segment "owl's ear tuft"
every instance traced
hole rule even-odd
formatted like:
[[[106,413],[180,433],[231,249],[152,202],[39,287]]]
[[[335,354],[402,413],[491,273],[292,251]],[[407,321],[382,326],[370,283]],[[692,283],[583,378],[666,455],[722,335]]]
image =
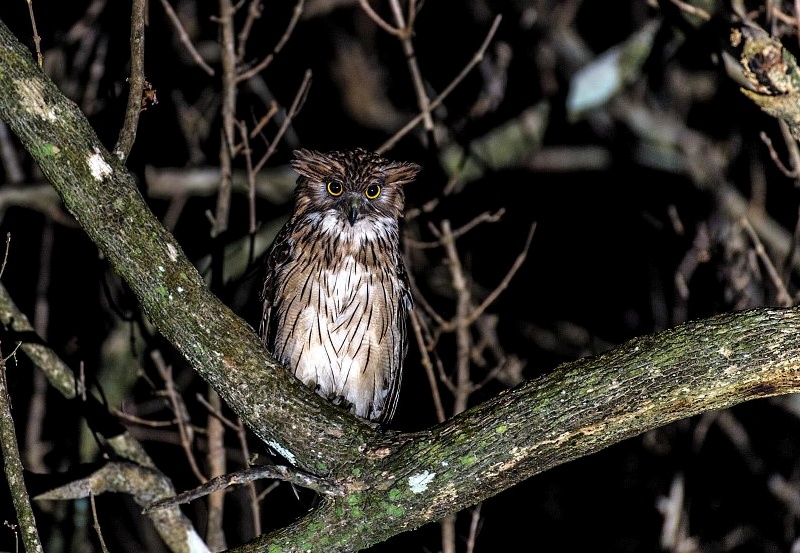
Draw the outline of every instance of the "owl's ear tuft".
[[[402,185],[412,182],[416,176],[422,169],[419,165],[411,162],[389,162],[383,169],[387,184]]]
[[[290,162],[296,172],[303,176],[316,181],[323,181],[330,177],[332,168],[338,164],[328,156],[322,153],[316,151],[304,149],[298,149],[293,152],[295,158]]]

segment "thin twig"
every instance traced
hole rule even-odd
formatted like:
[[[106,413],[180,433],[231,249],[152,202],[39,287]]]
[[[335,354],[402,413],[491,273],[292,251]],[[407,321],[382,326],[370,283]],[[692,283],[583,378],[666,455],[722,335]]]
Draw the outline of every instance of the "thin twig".
[[[273,100],[270,104],[268,111],[261,117],[253,129],[250,131],[249,136],[251,139],[256,137],[263,129],[272,119],[278,111],[279,108],[278,103]]]
[[[480,224],[486,222],[491,223],[498,222],[505,213],[505,209],[501,208],[497,212],[493,213],[485,212],[480,214],[464,225],[453,231],[453,238],[457,239],[465,234]],[[431,249],[443,246],[442,240],[424,242],[406,238],[406,242],[412,247],[419,249]]]
[[[89,495],[90,502],[93,520],[93,527],[98,537],[99,542],[102,553],[109,553],[106,545],[104,539],[97,514],[97,512],[94,492],[90,490]]]
[[[469,532],[467,540],[465,553],[473,553],[475,548],[475,544],[480,525],[481,516],[480,515],[482,504],[481,502],[472,509],[472,513]]]
[[[798,247],[800,244],[800,208],[798,208],[797,218],[790,245],[783,267],[783,281],[789,281],[798,253]]]
[[[435,409],[438,422],[444,422],[446,416],[437,385],[433,367],[427,345],[422,335],[422,331],[418,315],[416,311],[412,310],[410,314],[411,325],[421,354],[421,363],[425,371],[432,394]]]
[[[240,123],[239,128],[243,148],[242,152],[245,158],[247,179],[248,189],[247,193],[248,203],[249,227],[249,233],[252,237],[257,232],[256,203],[256,174],[254,171],[252,160],[252,152],[249,144],[249,140],[246,126]]]
[[[256,20],[260,18],[263,11],[263,5],[261,0],[250,0],[246,18],[238,37],[237,50],[236,48],[237,56],[236,54],[237,63],[242,63],[245,55],[246,48],[246,44]]]
[[[2,263],[0,266],[0,278],[4,274],[7,263],[10,249],[11,237],[11,232],[7,232],[6,237],[5,251],[4,252]]]
[[[251,511],[253,528],[253,537],[260,535],[262,533],[261,524],[261,510],[256,487],[253,482],[247,482],[246,487]],[[251,460],[246,428],[241,419],[238,419],[237,432],[237,437],[240,444],[244,466],[250,469],[251,465]],[[272,484],[278,484],[277,481]]]
[[[784,120],[780,119],[778,122],[782,137],[788,153],[791,166],[794,173],[795,184],[797,185],[798,175],[800,175],[800,147],[792,135],[788,125]]]
[[[287,28],[282,36],[274,48],[272,52],[256,65],[249,69],[238,74],[236,78],[237,83],[251,78],[266,68],[272,62],[274,58],[282,49],[291,35],[302,13],[304,4],[304,0],[298,0]]]
[[[233,485],[237,485],[262,479],[277,479],[310,489],[327,496],[342,496],[345,492],[339,483],[304,472],[292,467],[275,465],[260,465],[243,470],[213,478],[197,488],[180,493],[173,497],[153,503],[145,508],[144,513],[150,513],[154,511],[187,503],[216,491],[225,489]]]
[[[181,445],[186,455],[193,473],[197,477],[200,482],[206,482],[208,479],[200,470],[194,457],[191,446],[191,440],[188,432],[185,426],[187,419],[186,411],[183,406],[175,387],[172,375],[172,368],[165,363],[163,358],[158,350],[154,350],[150,355],[166,387],[167,396],[169,400],[177,420],[177,423]]]
[[[452,322],[455,329],[456,337],[456,390],[454,396],[453,416],[459,414],[467,409],[469,396],[473,388],[473,384],[470,377],[470,357],[471,341],[469,316],[472,298],[457,249],[449,220],[442,220],[441,225],[441,235],[447,258],[447,264],[450,271],[452,286],[456,294],[456,312]]]
[[[280,140],[289,128],[293,119],[300,111],[309,91],[312,77],[312,73],[309,68],[304,74],[303,80],[299,88],[283,122],[278,130],[269,147],[253,168],[253,173],[259,173],[268,160],[274,153]]]
[[[41,49],[41,38],[38,32],[35,20],[32,4],[32,0],[26,0],[28,5],[29,13],[30,20],[32,25],[33,37],[37,59],[38,66],[41,68],[43,67],[43,57]]]
[[[214,215],[211,233],[212,237],[217,237],[227,230],[229,221],[232,189],[233,153],[235,137],[237,94],[237,84],[234,23],[235,10],[230,0],[219,0],[219,8],[220,14],[218,20],[220,27],[220,54],[222,70],[222,83],[221,106],[220,110],[222,118],[220,148],[220,179],[218,188],[216,208]]]
[[[17,444],[15,427],[11,412],[11,406],[6,377],[6,365],[4,360],[0,360],[0,446],[2,450],[4,470],[19,524],[22,529],[22,538],[26,553],[43,553],[29,496],[25,486],[22,465]]]
[[[775,165],[786,177],[795,179],[798,175],[797,170],[789,170],[782,162],[778,154],[775,150],[771,140],[765,131],[761,131],[759,135],[762,141],[767,147],[769,154]]]
[[[120,131],[119,137],[113,153],[124,163],[129,155],[136,138],[139,116],[142,110],[142,98],[145,82],[144,68],[145,26],[145,11],[147,4],[147,0],[132,0],[132,7],[130,41],[131,54],[130,61],[129,91],[123,127]]]
[[[221,411],[220,408],[214,405],[203,397],[199,392],[195,397],[200,404],[212,415],[220,420],[221,423],[233,431],[239,431],[239,426],[229,419],[224,416]]]
[[[479,318],[483,313],[497,298],[508,286],[518,270],[521,268],[527,256],[536,227],[535,221],[531,226],[527,236],[525,244],[522,251],[517,257],[509,270],[503,279],[495,288],[484,300],[480,305],[471,312],[467,320],[471,324]]]
[[[171,22],[178,33],[179,39],[197,65],[210,76],[214,76],[215,72],[204,60],[192,43],[190,37],[183,27],[177,15],[167,0],[161,0],[162,7]]]
[[[706,11],[687,2],[680,0],[671,0],[678,8],[687,13],[698,17],[708,22],[711,18],[710,14]]]
[[[173,426],[177,423],[177,419],[165,420],[151,420],[142,418],[116,409],[112,409],[110,414],[126,422],[151,428],[160,428]]]
[[[224,444],[224,427],[219,418],[213,414],[209,414],[207,425],[207,439],[208,449],[206,457],[209,471],[212,478],[225,475],[227,471],[226,454]],[[206,540],[212,551],[224,551],[227,547],[223,526],[225,492],[215,492],[208,495],[208,504]],[[209,386],[209,403],[215,411],[220,411],[222,403],[218,393]]]
[[[431,113],[430,100],[427,94],[417,60],[412,40],[414,16],[416,8],[414,0],[409,0],[408,6],[409,14],[408,22],[406,22],[399,0],[390,0],[389,4],[398,27],[402,31],[400,38],[412,81],[420,113],[423,117],[425,131],[432,141],[434,125]]]
[[[394,27],[383,19],[370,5],[368,0],[359,0],[359,3],[362,9],[366,14],[374,23],[387,32],[397,37],[402,39],[405,33],[405,31],[402,26],[399,28]]]
[[[779,305],[786,307],[792,306],[794,302],[772,261],[767,254],[765,249],[757,234],[746,217],[741,217],[741,224],[754,245],[755,252],[764,265],[771,280],[776,288],[777,294],[776,299]]]
[[[482,61],[486,51],[497,30],[502,19],[502,15],[497,15],[486,37],[478,50],[469,62],[445,89],[434,99],[430,103],[428,107],[430,112],[438,107],[460,83],[472,69]],[[380,154],[385,152],[391,148],[403,137],[415,127],[423,120],[425,114],[419,114],[410,121],[379,147],[376,152]]]

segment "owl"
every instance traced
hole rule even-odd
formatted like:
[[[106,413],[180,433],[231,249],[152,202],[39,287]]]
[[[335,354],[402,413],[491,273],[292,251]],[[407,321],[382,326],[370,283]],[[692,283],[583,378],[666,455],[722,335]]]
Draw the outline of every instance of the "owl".
[[[266,258],[266,274],[262,293],[263,307],[260,335],[266,346],[287,369],[322,396],[347,407],[357,416],[368,421],[388,423],[395,413],[401,381],[402,367],[407,348],[406,321],[413,304],[407,276],[399,246],[399,223],[404,207],[404,185],[412,181],[421,168],[414,163],[390,161],[363,149],[325,153],[297,149],[292,165],[299,175],[293,213],[276,238]]]

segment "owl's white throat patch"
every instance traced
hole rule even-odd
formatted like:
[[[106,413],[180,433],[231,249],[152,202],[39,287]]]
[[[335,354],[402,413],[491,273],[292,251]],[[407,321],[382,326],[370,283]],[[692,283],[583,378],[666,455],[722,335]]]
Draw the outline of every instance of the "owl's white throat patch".
[[[381,238],[385,239],[393,233],[397,232],[397,223],[393,218],[386,216],[373,216],[361,213],[353,226],[341,212],[334,210],[330,210],[322,213],[314,213],[308,216],[311,223],[319,224],[320,233],[332,237],[337,237],[342,241],[348,242],[360,246],[377,240]]]

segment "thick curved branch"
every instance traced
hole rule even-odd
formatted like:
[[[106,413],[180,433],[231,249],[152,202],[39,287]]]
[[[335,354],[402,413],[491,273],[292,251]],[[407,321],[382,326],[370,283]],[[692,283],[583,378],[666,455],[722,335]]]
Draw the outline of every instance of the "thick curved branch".
[[[413,435],[394,435],[365,451],[360,478],[344,473],[339,475],[349,489],[342,498],[327,499],[320,508],[291,527],[261,538],[235,551],[242,552],[265,551],[266,544],[284,551],[355,551],[477,503],[536,474],[676,420],[753,399],[800,391],[800,310],[765,308],[693,322],[652,336],[638,338],[600,356],[564,364],[546,376],[528,382],[426,432]],[[374,465],[365,472],[363,464]]]

